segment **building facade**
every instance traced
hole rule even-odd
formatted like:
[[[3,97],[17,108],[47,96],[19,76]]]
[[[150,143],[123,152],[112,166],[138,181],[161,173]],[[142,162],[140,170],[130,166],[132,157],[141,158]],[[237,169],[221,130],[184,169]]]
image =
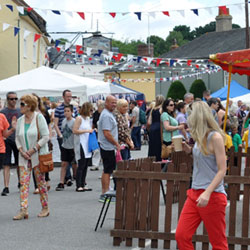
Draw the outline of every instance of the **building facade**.
[[[20,14],[16,7],[17,6],[29,7],[24,1],[20,0],[12,0],[14,1],[6,0],[2,0],[0,14],[1,12],[1,18],[0,23],[5,23],[10,25],[9,28],[4,31],[3,32],[3,28],[0,33],[0,69],[1,67],[0,76],[0,80],[31,70],[40,66],[44,64],[46,60],[45,56],[47,48],[49,41],[47,37],[46,28],[46,23],[44,19],[33,10],[28,13],[25,9],[24,14]],[[34,42],[34,38],[35,34],[42,34],[41,38]],[[14,37],[14,27],[20,28],[18,34]],[[7,4],[13,6],[13,11],[6,7]],[[25,38],[25,32],[27,35],[27,32],[31,32]]]

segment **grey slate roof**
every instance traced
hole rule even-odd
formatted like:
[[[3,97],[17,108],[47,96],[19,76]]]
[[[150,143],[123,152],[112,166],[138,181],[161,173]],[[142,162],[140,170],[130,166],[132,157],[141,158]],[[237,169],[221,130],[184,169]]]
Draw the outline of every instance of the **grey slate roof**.
[[[210,32],[203,35],[197,38],[178,48],[161,55],[161,58],[176,58],[174,59],[182,58],[193,59],[204,58],[208,58],[210,54],[221,53],[231,51],[244,49],[246,48],[245,41],[245,28],[238,28],[240,29],[235,29],[227,31],[217,32]]]

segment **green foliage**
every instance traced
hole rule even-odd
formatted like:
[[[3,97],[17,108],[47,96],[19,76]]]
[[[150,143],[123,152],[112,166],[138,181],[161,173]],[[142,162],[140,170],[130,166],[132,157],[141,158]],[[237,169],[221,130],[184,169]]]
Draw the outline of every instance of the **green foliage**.
[[[183,99],[184,94],[185,96],[186,90],[182,82],[180,81],[174,81],[170,86],[170,87],[167,94],[167,98],[171,98],[175,100],[178,99]]]
[[[192,84],[190,88],[190,93],[193,93],[194,94],[194,98],[202,98],[203,96],[203,91],[207,90],[206,89],[206,87],[204,81],[202,79],[199,79],[195,80]]]
[[[166,39],[166,46],[168,51],[170,50],[172,45],[173,45],[174,40],[176,39],[177,43],[177,44],[179,47],[183,45],[189,41],[183,39],[183,36],[181,32],[177,31],[171,31],[169,35]]]
[[[150,41],[150,43],[154,44],[154,56],[158,57],[159,56],[164,53],[168,51],[167,50],[166,43],[164,39],[160,37],[152,35],[148,38],[147,39],[147,44]],[[150,37],[150,40],[149,39]]]
[[[191,31],[189,26],[183,25],[178,25],[180,26],[175,26],[173,30],[174,31],[181,32],[182,35],[184,40],[186,40],[190,41],[194,39],[194,36],[193,31]]]
[[[60,40],[60,45],[65,45],[66,42],[69,42],[68,39],[63,38],[60,38],[56,40]]]
[[[112,47],[118,47],[120,52],[120,53],[129,54],[137,55],[138,53],[137,46],[140,44],[144,44],[144,42],[140,40],[131,40],[129,43],[127,40],[124,42],[116,40],[112,40]]]

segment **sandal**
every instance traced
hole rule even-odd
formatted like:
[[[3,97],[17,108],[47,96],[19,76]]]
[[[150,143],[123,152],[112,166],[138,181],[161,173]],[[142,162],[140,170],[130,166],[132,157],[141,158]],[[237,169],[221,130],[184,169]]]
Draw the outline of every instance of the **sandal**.
[[[92,191],[92,188],[88,188],[86,185],[83,189],[83,191]]]
[[[76,192],[84,192],[85,190],[81,187],[77,188],[76,187]]]

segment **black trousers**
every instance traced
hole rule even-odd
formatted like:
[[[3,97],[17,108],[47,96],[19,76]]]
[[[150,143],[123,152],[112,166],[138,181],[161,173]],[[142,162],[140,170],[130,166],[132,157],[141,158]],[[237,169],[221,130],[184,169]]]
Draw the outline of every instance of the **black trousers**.
[[[85,158],[84,152],[82,147],[80,144],[80,160],[78,160],[78,166],[76,176],[76,186],[77,188],[82,187],[84,187],[86,184],[87,168],[88,170],[89,160],[90,162],[91,158]]]

